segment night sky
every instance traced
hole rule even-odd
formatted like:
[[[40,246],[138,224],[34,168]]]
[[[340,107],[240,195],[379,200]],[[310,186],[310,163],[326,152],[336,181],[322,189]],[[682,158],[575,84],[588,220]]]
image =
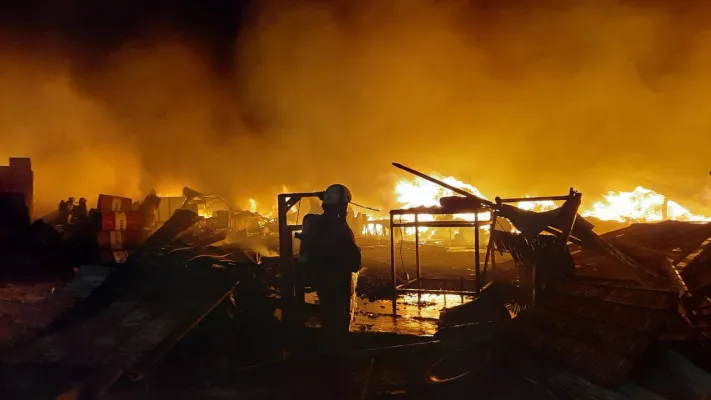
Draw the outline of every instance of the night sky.
[[[76,58],[84,59],[78,64],[99,63],[102,56],[115,51],[124,41],[143,36],[148,30],[167,29],[198,40],[205,45],[206,55],[216,72],[232,69],[234,42],[249,13],[249,0],[146,0],[109,1],[77,0],[28,0],[3,3],[0,7],[0,21],[4,34],[18,41],[17,46],[39,47],[58,42],[73,52]]]

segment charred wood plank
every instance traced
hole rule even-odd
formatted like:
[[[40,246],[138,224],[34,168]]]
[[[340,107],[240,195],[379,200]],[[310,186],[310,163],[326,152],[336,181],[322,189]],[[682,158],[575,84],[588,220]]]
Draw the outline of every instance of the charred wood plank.
[[[589,249],[594,249],[619,262],[621,268],[625,268],[635,279],[639,283],[645,287],[651,288],[668,287],[669,283],[664,275],[639,263],[592,232],[588,241]]]
[[[640,356],[648,347],[654,339],[653,335],[625,327],[621,327],[594,321],[575,315],[540,307],[536,307],[522,313],[518,318],[522,319],[519,323],[534,325],[548,332],[552,332],[558,335],[568,337],[592,346],[600,346],[631,358]]]
[[[595,383],[611,386],[615,386],[625,382],[629,373],[634,366],[633,360],[614,351],[591,345],[554,333],[549,332],[537,326],[513,320],[507,329],[502,331],[502,335],[510,340],[530,348],[563,364],[591,379]]]
[[[551,293],[547,292],[540,297],[539,305],[551,309],[577,315],[597,321],[646,332],[656,332],[661,325],[665,315],[668,311],[617,304],[579,296]]]
[[[641,288],[625,287],[621,285],[610,285],[602,283],[595,283],[588,280],[580,279],[570,279],[560,284],[549,288],[554,293],[600,300],[606,302],[645,308],[650,308],[660,310],[670,310],[675,307],[678,294],[670,290],[648,290]]]

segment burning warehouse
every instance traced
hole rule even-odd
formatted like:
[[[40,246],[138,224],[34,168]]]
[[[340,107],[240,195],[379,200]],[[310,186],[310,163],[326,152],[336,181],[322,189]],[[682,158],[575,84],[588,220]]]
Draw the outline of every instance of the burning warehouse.
[[[185,188],[181,199],[150,194],[140,202],[117,196],[99,195],[95,209],[77,213],[84,199],[68,210],[70,218],[46,218],[33,224],[30,248],[43,249],[44,257],[17,252],[35,263],[62,261],[76,272],[49,279],[50,283],[8,283],[2,304],[12,304],[14,296],[36,296],[40,305],[5,309],[10,318],[3,355],[3,390],[8,396],[104,396],[119,393],[124,379],[145,382],[145,376],[161,370],[168,382],[180,376],[187,386],[180,388],[160,383],[155,396],[165,391],[186,390],[196,378],[223,383],[225,374],[287,380],[290,391],[365,393],[367,398],[412,393],[411,385],[420,385],[421,396],[456,395],[482,386],[482,392],[494,396],[539,392],[543,399],[552,389],[605,399],[606,396],[656,396],[675,399],[674,393],[686,390],[693,399],[708,392],[707,256],[711,230],[705,219],[663,199],[660,203],[673,208],[674,218],[697,220],[638,223],[600,235],[583,215],[581,192],[548,197],[488,198],[460,183],[449,184],[399,164],[394,165],[442,188],[438,202],[389,211],[389,219],[379,219],[379,211],[354,203],[349,189],[334,184],[324,192],[278,194],[278,215],[273,219],[248,211],[232,209],[223,198]],[[318,267],[320,250],[337,261],[347,250],[338,240],[349,241],[358,250],[349,285],[330,289]],[[52,365],[51,382],[41,392],[18,382],[33,382],[39,370]],[[350,327],[333,348],[333,337],[322,348],[312,343],[335,333],[339,317]],[[473,239],[445,238],[432,230],[472,231]],[[341,240],[332,227],[352,225],[360,234]],[[333,314],[335,295],[345,294],[349,307]],[[293,369],[304,357],[317,357],[313,370]],[[255,380],[239,378],[235,394],[254,386]],[[328,374],[337,386],[307,384]],[[336,354],[348,367],[335,369],[329,358]],[[498,385],[489,382],[506,368],[508,378]],[[51,270],[34,270],[35,276],[46,282]],[[650,197],[651,209],[661,211],[657,195]],[[662,371],[686,378],[655,378]],[[255,351],[246,352],[241,340],[249,340]],[[300,213],[301,203],[309,204],[309,212]],[[93,368],[97,373],[81,372],[77,367]],[[161,365],[182,364],[178,371]],[[588,209],[605,210],[601,202]],[[353,219],[353,208],[360,208],[359,217]],[[654,213],[641,213],[654,222]],[[407,369],[398,360],[409,359]]]
[[[9,162],[0,169],[0,399],[270,398],[469,398],[612,399],[699,399],[711,397],[709,337],[711,178],[706,172],[711,139],[705,119],[709,82],[706,3],[578,2],[555,7],[499,2],[346,2],[217,0],[213,2],[156,2],[145,8],[125,2],[69,7],[56,3],[3,9],[0,42],[0,150]],[[393,157],[424,170],[388,167]]]

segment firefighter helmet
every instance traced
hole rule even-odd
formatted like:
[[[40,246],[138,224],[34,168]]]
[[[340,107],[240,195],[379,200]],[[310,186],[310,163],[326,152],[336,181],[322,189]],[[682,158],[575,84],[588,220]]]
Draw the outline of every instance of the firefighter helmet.
[[[335,184],[328,187],[324,193],[323,200],[323,204],[329,205],[346,204],[350,202],[352,198],[350,191],[344,186],[340,184]]]

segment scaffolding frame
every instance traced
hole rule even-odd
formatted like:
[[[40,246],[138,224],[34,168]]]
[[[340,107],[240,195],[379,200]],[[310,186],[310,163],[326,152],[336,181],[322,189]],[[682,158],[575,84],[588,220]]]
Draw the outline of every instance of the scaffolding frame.
[[[397,298],[399,293],[435,294],[456,294],[462,296],[475,296],[480,294],[483,289],[490,260],[492,270],[496,267],[495,248],[495,242],[489,239],[482,271],[480,256],[480,230],[483,225],[490,225],[490,234],[495,230],[501,204],[526,202],[547,201],[566,201],[580,195],[571,188],[569,195],[513,198],[504,198],[496,197],[495,203],[487,204],[474,200],[471,204],[479,204],[479,207],[456,208],[434,207],[422,207],[406,209],[390,210],[390,232],[391,276],[393,289],[392,300],[392,316],[397,314]],[[464,290],[464,283],[470,281],[460,276],[460,290],[446,290],[446,282],[452,279],[430,279],[421,277],[419,227],[450,228],[474,228],[474,262],[475,266],[474,291]],[[397,285],[397,270],[395,262],[395,252],[394,229],[399,228],[411,228],[415,227],[415,252],[416,278]],[[467,214],[474,213],[474,221],[420,221],[419,216],[424,215],[444,215]],[[548,228],[545,230],[559,237],[560,244],[566,247],[568,240],[573,240],[571,233],[576,222],[577,206],[568,226],[564,227],[560,233]],[[443,283],[445,288],[441,290],[422,288],[423,281],[439,281]],[[395,222],[395,216],[414,215],[415,220],[411,222]],[[490,213],[490,219],[485,221],[479,220],[479,213]],[[408,287],[417,284],[417,288]],[[534,288],[537,283],[534,278]]]
[[[398,294],[402,293],[431,294],[453,294],[462,296],[477,295],[482,291],[482,284],[480,242],[480,230],[482,226],[489,225],[493,218],[493,210],[486,208],[453,209],[441,207],[420,207],[416,208],[390,210],[390,250],[391,278],[393,287],[392,304],[392,314],[396,315],[397,311],[396,306]],[[473,280],[460,277],[459,282],[460,290],[448,290],[445,285],[451,279],[422,278],[421,274],[419,229],[423,227],[440,228],[472,228],[474,232],[474,258],[475,276]],[[394,230],[398,228],[415,228],[415,259],[416,277],[401,284],[397,285],[397,270],[395,260],[395,247]],[[444,215],[467,214],[474,213],[474,221],[459,220],[443,221],[420,221],[420,215]],[[443,289],[430,289],[421,287],[424,281],[438,281],[443,283]],[[479,213],[492,213],[492,218],[488,220],[479,220]],[[464,283],[474,281],[474,290],[464,290]],[[414,221],[402,222],[402,215],[414,215]],[[395,216],[400,216],[400,222],[396,222]],[[416,284],[417,288],[409,287]]]

